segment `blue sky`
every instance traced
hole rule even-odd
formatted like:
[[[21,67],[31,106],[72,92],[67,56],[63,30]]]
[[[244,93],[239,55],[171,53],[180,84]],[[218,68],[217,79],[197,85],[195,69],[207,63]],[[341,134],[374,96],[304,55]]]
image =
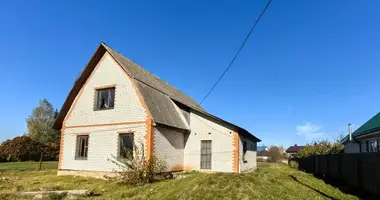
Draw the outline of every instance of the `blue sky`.
[[[228,64],[267,1],[174,1],[135,1],[123,2],[67,1],[63,2],[49,1],[5,1],[0,3],[0,42],[3,46],[0,50],[2,90],[0,101],[2,108],[0,118],[0,141],[25,133],[26,129],[25,120],[42,97],[46,98],[59,109],[78,75],[102,40],[112,47],[197,100],[201,100]],[[355,129],[379,111],[380,57],[380,24],[379,1],[341,1],[305,1],[301,0],[287,1],[274,0],[231,69],[213,92],[203,104],[206,110],[215,115],[246,128],[260,138],[267,145],[282,145],[303,144],[312,140],[331,139],[346,130],[347,123],[353,123]]]

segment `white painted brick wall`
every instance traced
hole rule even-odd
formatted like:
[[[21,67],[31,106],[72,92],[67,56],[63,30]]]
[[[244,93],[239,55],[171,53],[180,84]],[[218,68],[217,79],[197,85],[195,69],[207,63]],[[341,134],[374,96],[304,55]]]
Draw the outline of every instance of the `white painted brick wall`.
[[[200,162],[201,140],[212,140],[212,167],[211,171],[229,172],[233,172],[233,138],[234,132],[230,129],[223,125],[217,123],[209,118],[202,117],[201,115],[191,112],[190,115],[190,122],[191,132],[185,141],[184,160],[185,169],[200,170]]]
[[[171,128],[165,128],[160,126],[156,126],[154,130],[155,137],[154,138],[155,143],[154,150],[155,155],[160,159],[165,161],[168,165],[168,169],[171,171],[183,170],[184,156],[184,133],[183,133]]]
[[[248,170],[253,169],[257,167],[257,143],[241,136],[239,136],[239,161],[240,171],[243,172]],[[247,143],[247,151],[245,157],[246,162],[244,162],[243,155],[243,141],[246,141]]]
[[[123,71],[119,68],[110,55],[106,53],[100,63],[98,68],[92,72],[93,74],[86,85],[81,96],[78,100],[66,122],[66,126],[76,126],[117,123],[128,122],[145,121],[147,117],[145,110],[141,104],[130,80]],[[118,155],[118,131],[135,131],[135,137],[136,143],[142,142],[145,144],[146,124],[131,124],[129,125],[118,125],[97,127],[77,128],[66,128],[64,131],[62,169],[79,170],[112,171],[116,166],[107,160],[114,155]],[[115,91],[115,109],[95,111],[93,109],[95,94],[95,87],[97,87],[117,84]],[[82,134],[87,132],[89,135],[88,160],[75,160],[76,134]]]
[[[134,131],[134,139],[137,145],[142,143],[145,144],[146,126],[145,124],[131,124],[129,125],[106,126],[98,127],[74,128],[65,129],[63,141],[64,146],[63,146],[62,169],[65,170],[77,170],[100,171],[110,172],[114,170],[118,170],[117,166],[108,160],[113,158],[113,156],[117,156],[119,151],[119,136],[118,132],[123,132]],[[87,160],[75,160],[76,142],[76,138],[77,134],[89,134],[88,155]]]
[[[95,124],[102,124],[139,121],[145,121],[147,116],[146,115],[145,110],[142,106],[130,80],[122,70],[108,53],[106,53],[101,61],[98,68],[92,72],[92,76],[87,83],[80,98],[77,102],[70,115],[66,121],[66,126],[90,125]],[[115,100],[114,109],[94,111],[95,87],[111,85],[113,84],[117,84],[115,91]]]

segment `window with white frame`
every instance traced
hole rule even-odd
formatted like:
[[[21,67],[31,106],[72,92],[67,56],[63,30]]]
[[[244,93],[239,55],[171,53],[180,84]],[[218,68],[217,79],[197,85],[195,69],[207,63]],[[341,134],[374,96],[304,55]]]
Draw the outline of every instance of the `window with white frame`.
[[[367,141],[366,142],[367,148],[367,152],[378,152],[378,141],[376,140],[369,140]]]

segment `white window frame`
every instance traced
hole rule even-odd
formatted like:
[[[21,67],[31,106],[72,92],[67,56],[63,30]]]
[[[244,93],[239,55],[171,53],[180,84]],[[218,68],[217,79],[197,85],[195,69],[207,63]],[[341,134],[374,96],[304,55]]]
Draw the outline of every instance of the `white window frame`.
[[[378,141],[377,139],[372,139],[374,140],[367,140],[367,146],[368,152],[378,152],[378,144],[379,146]]]

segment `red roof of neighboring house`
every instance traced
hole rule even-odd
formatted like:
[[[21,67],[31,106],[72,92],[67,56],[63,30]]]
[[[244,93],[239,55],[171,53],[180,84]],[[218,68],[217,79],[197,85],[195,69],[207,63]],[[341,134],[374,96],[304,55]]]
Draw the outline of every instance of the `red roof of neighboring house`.
[[[302,146],[294,145],[295,146],[290,146],[286,151],[286,153],[297,153],[305,147],[306,146]]]
[[[269,151],[264,150],[262,151],[257,152],[257,156],[269,156]]]

